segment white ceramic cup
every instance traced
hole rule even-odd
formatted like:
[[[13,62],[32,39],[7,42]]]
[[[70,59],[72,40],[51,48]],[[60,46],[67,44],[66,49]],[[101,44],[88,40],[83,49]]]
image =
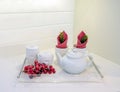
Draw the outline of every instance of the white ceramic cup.
[[[38,54],[38,60],[40,63],[44,63],[48,65],[51,65],[53,61],[53,55],[51,53],[47,52],[42,52]]]
[[[55,52],[61,54],[59,55],[63,56],[67,53],[68,49],[69,48],[57,48],[56,46],[55,51]]]
[[[37,46],[33,45],[29,46],[27,46],[26,49],[26,57],[29,63],[33,63],[33,62],[36,58],[39,51],[39,48]]]

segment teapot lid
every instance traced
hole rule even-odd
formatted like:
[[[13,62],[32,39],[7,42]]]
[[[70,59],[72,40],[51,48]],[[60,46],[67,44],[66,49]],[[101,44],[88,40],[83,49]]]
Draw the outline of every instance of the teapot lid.
[[[77,58],[75,59],[80,58],[84,56],[84,53],[82,53],[74,51],[71,51],[67,53],[67,56],[71,58]]]

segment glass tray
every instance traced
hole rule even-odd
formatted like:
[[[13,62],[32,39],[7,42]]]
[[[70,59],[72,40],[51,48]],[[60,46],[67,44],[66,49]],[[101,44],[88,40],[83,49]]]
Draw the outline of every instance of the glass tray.
[[[75,75],[71,74],[69,74],[65,72],[60,68],[56,62],[53,64],[53,65],[56,70],[56,73],[54,74],[41,74],[41,76],[39,77],[35,77],[32,79],[30,79],[28,75],[23,72],[22,71],[19,79],[18,77],[18,81],[20,82],[27,83],[58,83],[67,82],[65,83],[72,82],[92,82],[99,83],[103,82],[103,77],[102,79],[96,70],[93,65],[92,65],[85,70],[79,74]],[[24,65],[24,66],[27,65],[28,65],[27,61]]]

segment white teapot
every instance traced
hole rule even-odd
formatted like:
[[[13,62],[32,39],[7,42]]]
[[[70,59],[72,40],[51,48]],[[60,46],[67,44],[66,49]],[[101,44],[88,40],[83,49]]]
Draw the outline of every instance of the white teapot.
[[[86,52],[84,53],[77,50],[73,50],[67,53],[67,54],[62,57],[59,53],[55,53],[57,54],[58,62],[61,68],[66,72],[72,74],[78,74],[85,70],[88,65],[89,65],[86,58],[88,55]]]

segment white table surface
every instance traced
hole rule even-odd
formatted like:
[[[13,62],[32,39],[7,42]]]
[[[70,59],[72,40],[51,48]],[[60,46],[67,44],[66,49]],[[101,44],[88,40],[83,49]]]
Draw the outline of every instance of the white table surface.
[[[9,57],[0,57],[0,92],[120,92],[120,65],[118,65],[104,58],[97,55],[93,54],[94,60],[97,65],[98,65],[100,70],[104,76],[104,82],[102,83],[82,83],[84,82],[76,83],[19,83],[17,80],[17,76],[19,72],[21,66],[23,62],[23,60],[25,55],[21,55]]]

